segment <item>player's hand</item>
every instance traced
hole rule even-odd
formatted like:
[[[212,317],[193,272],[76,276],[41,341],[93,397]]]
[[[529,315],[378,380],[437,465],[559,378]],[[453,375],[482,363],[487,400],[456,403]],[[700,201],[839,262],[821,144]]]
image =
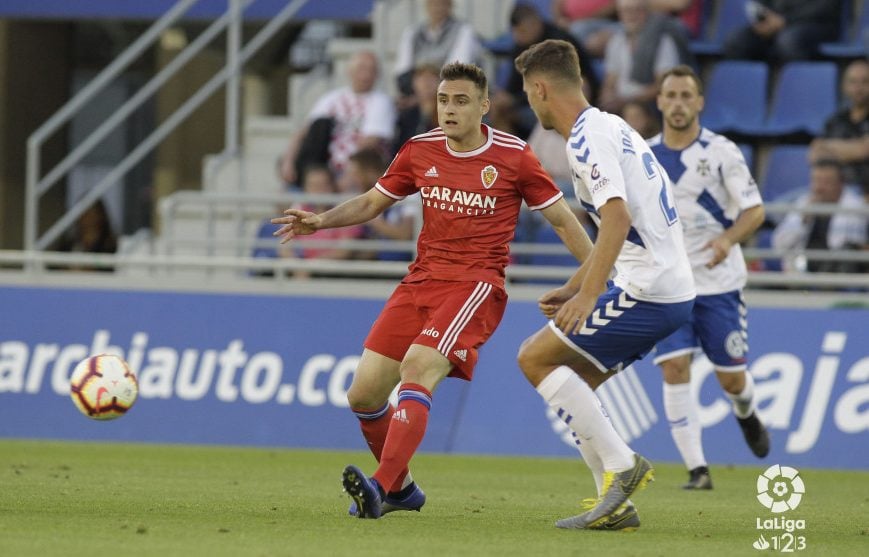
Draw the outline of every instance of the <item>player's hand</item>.
[[[706,265],[706,267],[711,269],[719,264],[726,259],[732,246],[732,242],[725,236],[720,236],[706,244],[705,249],[711,249],[713,253],[712,258]]]
[[[545,317],[552,319],[556,314],[563,304],[576,293],[563,286],[552,290],[542,295],[538,300],[538,307]]]
[[[322,221],[321,217],[314,213],[291,208],[284,211],[284,217],[279,217],[271,219],[271,223],[284,225],[273,234],[274,236],[281,237],[280,243],[283,244],[291,240],[296,236],[311,234],[320,228]]]
[[[566,301],[558,311],[553,321],[559,329],[567,335],[577,334],[584,325],[586,320],[594,310],[597,300],[597,298],[581,292]]]

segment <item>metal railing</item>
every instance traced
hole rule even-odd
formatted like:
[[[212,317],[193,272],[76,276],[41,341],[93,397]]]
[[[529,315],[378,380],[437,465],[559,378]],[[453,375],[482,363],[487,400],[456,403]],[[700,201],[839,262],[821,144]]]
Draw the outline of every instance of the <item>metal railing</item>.
[[[246,218],[249,224],[279,214],[279,208],[299,203],[336,204],[347,199],[352,195],[323,194],[315,195],[299,193],[292,194],[214,193],[184,191],[175,193],[161,201],[161,217],[165,225],[158,252],[171,257],[178,251],[197,254],[231,253],[245,260],[257,248],[275,248],[278,242],[272,238],[258,238],[243,226]],[[749,287],[780,287],[851,289],[869,290],[869,273],[815,273],[764,271],[750,271]],[[570,255],[562,243],[538,243],[531,241],[518,241],[511,244],[511,253],[518,262],[508,267],[508,276],[518,280],[565,280],[574,270],[570,265],[522,265],[524,256],[545,255]],[[316,260],[308,261],[292,260],[287,262],[264,266],[273,271],[311,270],[349,276],[358,273],[368,276],[394,277],[403,275],[404,266],[374,261],[365,262]],[[292,241],[297,248],[325,248],[380,252],[387,251],[414,254],[415,243],[411,241],[356,239],[308,239],[303,237]],[[802,208],[790,203],[770,203],[765,206],[768,214],[775,215],[797,210],[806,214],[823,215],[850,213],[869,215],[869,207],[843,208],[834,204],[819,204]],[[869,264],[869,251],[839,250],[800,250],[799,255],[809,261],[833,261]],[[780,259],[793,256],[795,251],[768,248],[744,247],[746,259]],[[174,232],[178,220],[184,218],[204,221],[207,232],[202,236],[191,236]],[[217,220],[236,223],[231,235],[216,236]],[[579,205],[574,201],[570,202],[576,209]]]
[[[26,187],[24,243],[26,251],[43,250],[61,236],[86,209],[110,189],[222,85],[227,85],[224,158],[235,156],[238,151],[240,84],[240,68],[257,51],[305,4],[307,0],[292,0],[242,48],[241,43],[241,26],[244,11],[254,0],[227,0],[227,11],[209,26],[192,42],[52,169],[42,176],[41,151],[43,144],[159,38],[162,33],[179,20],[198,0],[179,0],[115,60],[27,139],[27,183]],[[39,235],[40,224],[38,219],[40,198],[48,191],[126,118],[138,108],[220,33],[227,30],[227,60],[225,66],[188,99],[77,202],[43,234]]]

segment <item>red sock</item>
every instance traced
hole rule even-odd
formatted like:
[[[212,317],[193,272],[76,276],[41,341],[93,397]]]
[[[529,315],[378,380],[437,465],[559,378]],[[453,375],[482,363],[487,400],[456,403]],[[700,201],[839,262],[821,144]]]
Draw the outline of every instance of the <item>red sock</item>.
[[[376,410],[360,409],[351,409],[359,420],[361,431],[371,451],[379,463],[395,408],[388,401],[384,406]],[[392,486],[387,486],[387,492],[393,492],[398,491],[402,488],[402,484],[408,472],[407,466],[400,474]]]
[[[381,455],[379,467],[372,477],[382,486],[390,491],[397,491],[401,487],[399,478],[403,479],[410,460],[424,437],[431,404],[431,394],[426,388],[416,384],[406,383],[400,388],[398,398],[399,402],[396,410],[392,415],[389,429]]]

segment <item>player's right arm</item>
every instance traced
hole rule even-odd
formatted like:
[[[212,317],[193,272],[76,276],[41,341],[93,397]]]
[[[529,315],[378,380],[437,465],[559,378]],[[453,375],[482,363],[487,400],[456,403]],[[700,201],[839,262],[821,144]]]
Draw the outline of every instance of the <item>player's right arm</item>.
[[[272,219],[271,223],[284,225],[273,234],[281,239],[280,243],[286,243],[296,236],[311,234],[317,230],[327,228],[335,228],[365,223],[379,215],[395,202],[416,191],[414,184],[411,161],[411,152],[412,141],[408,141],[398,152],[386,172],[373,188],[321,214],[317,214],[292,208],[285,211],[285,216]]]
[[[576,334],[594,309],[598,298],[606,289],[606,283],[624,244],[631,226],[631,216],[624,199],[613,197],[598,209],[600,216],[600,224],[598,233],[590,259],[582,267],[587,267],[580,291],[563,305],[555,317],[555,324],[567,334]]]
[[[377,188],[373,188],[368,191],[320,214],[291,208],[283,212],[285,216],[272,219],[271,223],[284,225],[273,234],[281,238],[280,243],[285,243],[297,236],[310,234],[320,229],[341,227],[365,223],[380,214],[388,207],[392,205],[396,200],[382,193]]]

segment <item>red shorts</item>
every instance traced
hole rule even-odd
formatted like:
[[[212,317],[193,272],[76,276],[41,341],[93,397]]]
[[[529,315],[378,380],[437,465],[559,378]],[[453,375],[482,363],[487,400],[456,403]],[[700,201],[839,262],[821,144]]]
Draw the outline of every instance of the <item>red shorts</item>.
[[[507,294],[503,289],[484,282],[466,282],[427,280],[419,282],[399,284],[372,327],[364,344],[365,348],[398,361],[402,361],[411,343],[435,348],[453,364],[450,376],[470,380],[478,357],[477,349],[490,337],[498,325],[506,308]]]

